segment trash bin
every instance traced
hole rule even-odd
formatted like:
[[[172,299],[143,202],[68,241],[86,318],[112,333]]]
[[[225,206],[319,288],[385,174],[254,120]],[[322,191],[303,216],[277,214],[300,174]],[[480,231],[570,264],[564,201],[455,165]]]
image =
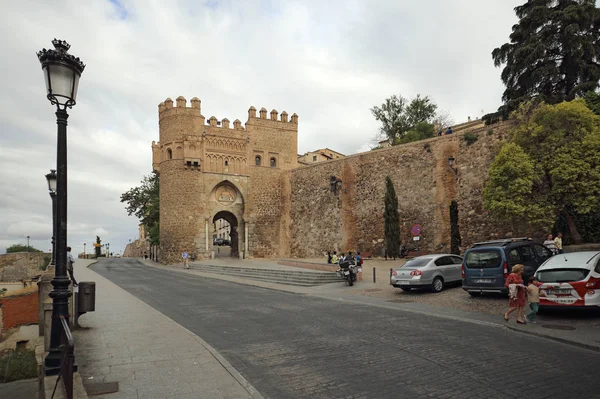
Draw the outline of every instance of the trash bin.
[[[78,287],[79,287],[78,296],[78,313],[83,313],[91,311],[95,311],[95,307],[96,287],[95,282],[79,282]]]

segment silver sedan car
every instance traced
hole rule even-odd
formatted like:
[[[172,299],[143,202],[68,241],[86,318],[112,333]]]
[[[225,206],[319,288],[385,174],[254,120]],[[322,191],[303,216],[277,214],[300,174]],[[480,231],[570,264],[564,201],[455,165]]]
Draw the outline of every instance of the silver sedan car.
[[[430,288],[435,292],[441,292],[446,284],[462,281],[461,274],[462,257],[451,254],[438,254],[436,255],[427,255],[414,258],[405,263],[402,267],[393,269],[390,278],[390,284],[405,291],[409,291],[413,288]]]

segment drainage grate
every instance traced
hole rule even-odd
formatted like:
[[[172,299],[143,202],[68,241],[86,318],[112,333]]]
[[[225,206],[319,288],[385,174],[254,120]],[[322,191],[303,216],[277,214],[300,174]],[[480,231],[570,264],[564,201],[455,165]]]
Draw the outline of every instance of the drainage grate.
[[[379,292],[383,290],[381,289],[377,289],[378,288],[374,289],[369,289],[363,290],[366,292]]]
[[[96,383],[90,383],[84,382],[84,386],[88,396],[102,395],[104,394],[115,393],[119,391],[119,387],[118,382]]]
[[[576,330],[576,328],[571,326],[563,325],[542,325],[543,328],[559,330]]]

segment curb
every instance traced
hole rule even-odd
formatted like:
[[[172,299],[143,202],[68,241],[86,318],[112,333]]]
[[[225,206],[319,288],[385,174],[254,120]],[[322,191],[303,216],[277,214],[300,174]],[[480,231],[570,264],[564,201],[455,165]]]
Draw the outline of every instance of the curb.
[[[504,327],[510,330],[521,333],[525,334],[539,337],[559,342],[565,344],[578,347],[596,352],[600,352],[600,345],[595,345],[583,343],[584,342],[575,341],[538,332],[534,331],[526,330],[518,328],[513,326],[505,325]]]
[[[213,347],[197,335],[160,311],[161,315],[169,320],[189,335],[204,347],[247,392],[253,399],[265,399],[248,380],[245,379],[222,355]],[[136,297],[140,301],[146,305],[152,307],[147,303]],[[125,290],[124,291],[135,297],[134,295]],[[159,267],[147,265],[150,267],[157,268]],[[139,263],[146,266],[146,264],[142,262]],[[107,279],[109,281],[113,284],[113,282]],[[91,270],[95,273],[97,272]]]

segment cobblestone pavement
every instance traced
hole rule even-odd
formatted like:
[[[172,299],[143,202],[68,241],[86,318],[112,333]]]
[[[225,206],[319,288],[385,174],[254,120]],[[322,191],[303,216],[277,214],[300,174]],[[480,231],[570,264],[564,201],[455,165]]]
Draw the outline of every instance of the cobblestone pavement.
[[[145,267],[133,260],[100,261],[93,269],[198,335],[219,351],[264,397],[273,398],[536,398],[574,397],[600,398],[597,387],[597,371],[600,366],[600,358],[597,353],[493,327],[362,305],[350,305],[324,299],[274,291]]]
[[[440,293],[433,293],[427,290],[413,290],[406,292],[389,285],[389,269],[404,264],[404,260],[396,261],[373,260],[365,262],[363,276],[363,283],[357,285],[351,293],[388,300],[396,300],[400,302],[412,302],[467,311],[501,316],[507,309],[508,301],[507,297],[499,294],[487,294],[481,297],[472,297],[461,288],[460,283],[447,287]],[[555,324],[566,324],[574,326],[591,327],[600,327],[600,309],[583,310],[565,309],[554,309],[541,312],[538,317],[540,322],[551,322]],[[376,283],[373,283],[372,274],[372,268],[376,268]]]

